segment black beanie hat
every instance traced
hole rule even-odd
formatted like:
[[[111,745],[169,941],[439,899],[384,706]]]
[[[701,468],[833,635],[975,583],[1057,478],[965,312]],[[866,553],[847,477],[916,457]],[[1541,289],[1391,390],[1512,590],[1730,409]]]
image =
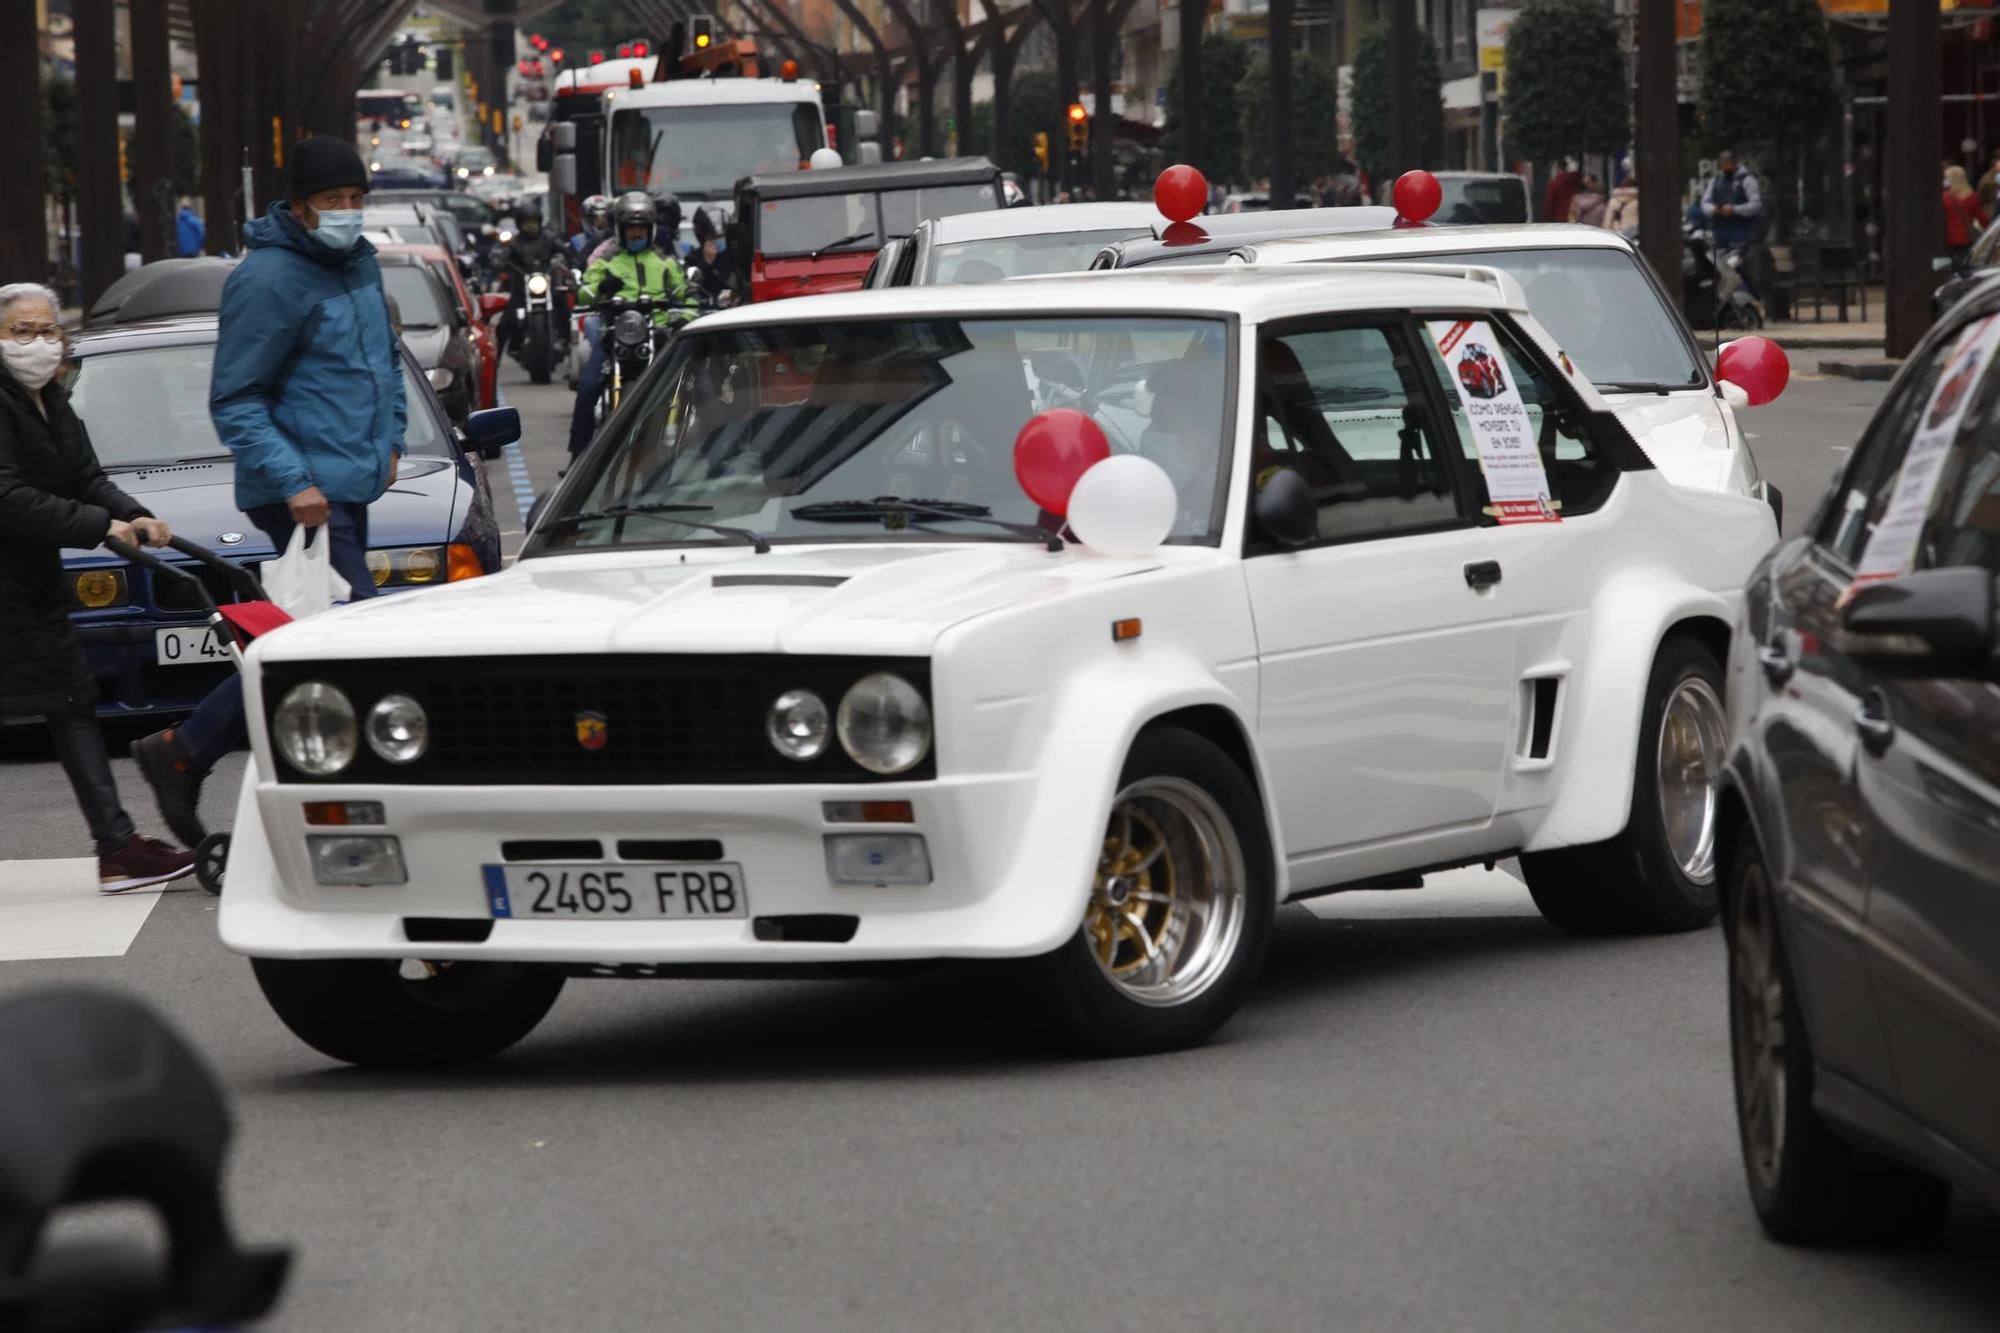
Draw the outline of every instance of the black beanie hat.
[[[369,175],[357,150],[350,142],[333,136],[315,136],[298,141],[290,147],[288,198],[304,198],[331,188],[357,186],[365,190],[370,187]]]

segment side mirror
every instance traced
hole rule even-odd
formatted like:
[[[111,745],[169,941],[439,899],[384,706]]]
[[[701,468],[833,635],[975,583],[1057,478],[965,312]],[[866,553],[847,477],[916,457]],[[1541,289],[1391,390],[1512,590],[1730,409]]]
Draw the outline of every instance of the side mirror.
[[[865,141],[877,139],[879,133],[879,113],[871,109],[857,109],[854,116],[855,138]]]
[[[1270,473],[1257,488],[1253,503],[1253,519],[1259,532],[1273,542],[1286,547],[1299,547],[1317,537],[1318,508],[1309,485],[1299,473],[1289,467],[1280,467]]]
[[[483,316],[490,320],[503,314],[509,306],[509,296],[503,292],[485,292],[480,295],[479,300],[480,309]]]
[[[550,190],[560,195],[575,195],[578,188],[578,171],[576,158],[573,153],[557,153],[548,172]]]
[[[548,137],[555,151],[563,153],[573,153],[577,146],[577,127],[573,121],[561,121],[550,126]]]
[[[544,136],[536,142],[536,169],[545,173],[551,169],[554,160],[555,150],[549,136]]]
[[[1841,646],[1848,655],[1890,674],[1920,677],[1983,679],[1990,677],[1994,663],[1995,577],[1982,567],[1954,567],[1913,572],[1891,581],[1865,586],[1856,591],[1842,612],[1842,624],[1849,640]]]
[[[472,451],[483,458],[492,459],[500,457],[505,447],[518,442],[521,436],[521,422],[518,408],[510,406],[483,410],[471,413],[466,420],[465,434]]]

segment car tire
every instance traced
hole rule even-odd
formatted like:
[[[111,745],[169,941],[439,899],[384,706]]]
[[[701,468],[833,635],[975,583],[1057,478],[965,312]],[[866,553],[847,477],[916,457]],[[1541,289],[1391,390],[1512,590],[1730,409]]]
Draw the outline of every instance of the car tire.
[[[1238,1008],[1261,970],[1275,909],[1272,856],[1261,804],[1249,777],[1218,745],[1189,731],[1165,727],[1143,732],[1134,743],[1121,774],[1099,866],[1079,930],[1065,945],[1031,962],[1028,980],[1064,1044],[1080,1053],[1110,1056],[1149,1054],[1195,1046],[1213,1035]],[[1176,938],[1170,958],[1150,964],[1162,938]],[[1191,927],[1193,904],[1205,899],[1208,909],[1199,927]]]
[[[1720,775],[1728,744],[1722,670],[1711,650],[1692,636],[1675,633],[1662,642],[1650,673],[1636,752],[1632,800],[1624,830],[1602,843],[1522,854],[1521,863],[1532,897],[1545,919],[1560,929],[1575,934],[1658,933],[1699,929],[1714,920],[1717,910],[1715,850]]]
[[[525,1037],[549,1011],[567,979],[559,971],[528,964],[472,962],[432,964],[393,960],[252,960],[254,975],[268,1002],[286,1027],[307,1044],[332,1059],[367,1067],[412,1067],[465,1063],[488,1058]],[[405,975],[411,968],[425,974]]]
[[[1788,961],[1773,886],[1754,841],[1746,836],[1730,867],[1728,936],[1729,1016],[1734,1093],[1746,1182],[1758,1219],[1771,1239],[1794,1245],[1857,1239],[1907,1242],[1933,1234],[1949,1214],[1950,1186],[1924,1173],[1848,1145],[1831,1130],[1812,1104],[1816,1067]]]

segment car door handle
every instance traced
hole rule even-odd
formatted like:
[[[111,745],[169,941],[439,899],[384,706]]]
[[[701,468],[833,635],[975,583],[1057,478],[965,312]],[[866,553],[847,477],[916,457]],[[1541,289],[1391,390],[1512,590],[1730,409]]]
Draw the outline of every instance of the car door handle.
[[[1781,686],[1791,678],[1795,670],[1795,664],[1781,645],[1774,643],[1761,647],[1758,652],[1758,661],[1769,682],[1774,686]]]
[[[1855,710],[1853,724],[1864,745],[1871,753],[1878,754],[1887,748],[1894,738],[1896,728],[1889,715],[1887,698],[1878,687],[1869,690]]]
[[[1498,561],[1469,562],[1462,567],[1467,586],[1478,591],[1501,583],[1502,569]]]

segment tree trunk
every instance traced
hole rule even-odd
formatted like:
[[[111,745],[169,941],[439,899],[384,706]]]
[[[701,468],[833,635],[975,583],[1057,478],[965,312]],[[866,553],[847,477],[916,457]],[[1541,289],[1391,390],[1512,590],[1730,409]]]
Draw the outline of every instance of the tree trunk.
[[[124,271],[123,211],[119,165],[115,32],[112,0],[72,0],[75,39],[77,164],[79,211],[83,245],[79,303],[86,308]]]
[[[1054,32],[1057,45],[1057,81],[1059,100],[1065,115],[1061,131],[1061,141],[1051,146],[1058,160],[1058,184],[1063,191],[1075,189],[1080,164],[1070,150],[1068,136],[1067,107],[1078,100],[1077,26],[1069,10],[1069,0],[1032,0]]]
[[[903,28],[917,76],[917,112],[919,155],[929,157],[937,155],[934,107],[936,82],[939,72],[927,40],[927,33],[905,0],[888,0],[889,7]]]
[[[177,114],[172,95],[167,6],[140,4],[131,7],[131,56],[134,75],[135,125],[131,156],[132,194],[140,223],[141,253],[147,262],[176,255],[174,144]]]
[[[1090,0],[1089,11],[1093,21],[1092,60],[1094,110],[1091,140],[1092,182],[1094,194],[1100,200],[1110,200],[1115,194],[1115,159],[1114,150],[1117,119],[1112,107],[1112,65],[1118,25],[1125,7],[1112,0]]]
[[[875,54],[878,82],[877,97],[883,136],[891,135],[895,122],[896,73],[887,47],[879,32],[852,0],[835,0],[835,4],[862,34]],[[891,145],[885,145],[884,158],[889,159]]]
[[[1206,0],[1179,0],[1178,12],[1180,49],[1178,53],[1178,65],[1180,96],[1179,119],[1181,156],[1184,162],[1191,165],[1200,163],[1202,152],[1201,134],[1202,74],[1200,47],[1207,16]]]
[[[1027,164],[1009,161],[1011,118],[1010,86],[1013,74],[1015,48],[1007,38],[1004,17],[996,0],[980,0],[986,14],[988,59],[994,75],[990,152],[993,160],[1004,169],[1029,172]]]
[[[1294,0],[1269,0],[1269,80],[1272,99],[1270,157],[1269,206],[1272,210],[1293,208],[1296,199],[1294,160],[1294,101],[1292,35]]]
[[[46,281],[50,270],[45,204],[46,178],[43,137],[44,93],[41,78],[36,6],[32,5],[0,5],[0,103],[15,146],[9,148],[9,188],[0,194],[0,272],[6,280]]]

